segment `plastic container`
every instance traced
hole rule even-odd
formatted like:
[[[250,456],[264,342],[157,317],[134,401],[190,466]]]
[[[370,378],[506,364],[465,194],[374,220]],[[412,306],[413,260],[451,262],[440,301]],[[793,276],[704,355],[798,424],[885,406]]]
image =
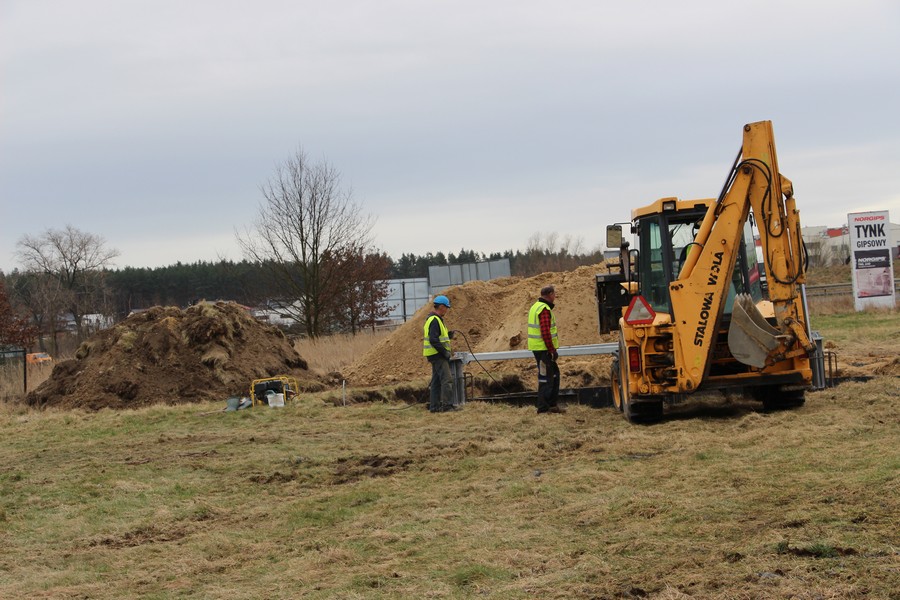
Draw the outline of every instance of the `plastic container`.
[[[282,393],[275,393],[273,394],[268,394],[268,401],[270,407],[285,407],[284,394]]]

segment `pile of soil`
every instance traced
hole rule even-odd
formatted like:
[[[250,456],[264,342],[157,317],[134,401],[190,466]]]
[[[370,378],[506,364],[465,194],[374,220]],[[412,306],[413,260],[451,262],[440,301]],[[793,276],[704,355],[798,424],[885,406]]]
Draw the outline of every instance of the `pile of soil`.
[[[443,292],[450,298],[452,307],[445,320],[447,328],[462,331],[450,342],[453,350],[477,353],[527,349],[526,341],[527,313],[543,286],[553,283],[557,290],[555,313],[557,319],[561,346],[572,346],[616,342],[618,333],[599,335],[597,302],[595,292],[595,274],[607,272],[607,264],[601,263],[566,272],[546,273],[529,278],[512,277],[487,281],[471,281]],[[343,373],[350,385],[357,387],[393,386],[404,382],[428,380],[431,369],[422,354],[423,325],[432,308],[428,304],[390,336],[376,345]],[[536,370],[533,358],[469,364],[464,369],[473,377],[477,389],[493,394],[536,389]],[[838,368],[834,375],[841,377],[866,376],[900,376],[900,364],[894,344],[881,347],[869,345],[861,352],[826,341],[826,348],[837,352]],[[559,359],[562,389],[609,385],[611,356],[607,355],[564,356]]]
[[[541,287],[552,284],[557,292],[554,311],[557,321],[561,346],[585,345],[616,341],[615,335],[599,335],[595,285],[595,274],[607,271],[602,263],[566,272],[546,273],[528,278],[511,277],[486,281],[471,281],[443,292],[450,298],[452,307],[445,320],[448,329],[459,330],[451,343],[452,350],[476,353],[527,349],[527,316],[530,307],[539,296]],[[432,308],[428,305],[418,311],[413,318],[375,346],[343,374],[352,386],[371,386],[390,385],[430,377],[430,368],[421,351],[424,323]],[[485,387],[489,386],[492,378],[512,392],[517,378],[526,389],[536,388],[536,370],[534,358],[520,360],[494,361],[482,363],[470,362],[465,370]],[[594,356],[560,357],[561,387],[568,388],[608,385],[611,359],[608,355]]]
[[[184,310],[173,307],[157,307],[129,317],[114,327],[100,332],[80,346],[74,359],[55,364],[51,377],[27,396],[26,401],[33,406],[54,406],[97,410],[103,408],[134,408],[158,403],[175,404],[213,400],[225,400],[230,396],[247,396],[252,379],[282,375],[294,376],[303,391],[318,391],[324,387],[280,330],[257,321],[242,306],[232,303],[199,303]]]

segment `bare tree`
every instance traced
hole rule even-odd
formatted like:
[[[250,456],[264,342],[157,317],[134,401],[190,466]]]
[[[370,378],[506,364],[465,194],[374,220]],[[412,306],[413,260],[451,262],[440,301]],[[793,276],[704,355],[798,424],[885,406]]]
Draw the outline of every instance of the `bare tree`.
[[[371,246],[372,219],[362,214],[360,206],[353,201],[351,192],[343,189],[339,172],[326,162],[312,163],[301,148],[294,155],[278,166],[269,181],[261,187],[263,197],[257,218],[252,227],[236,233],[244,258],[268,266],[280,295],[284,311],[301,324],[309,337],[316,337],[327,331],[331,324],[326,322],[334,312],[328,304],[335,302],[334,293],[352,282],[352,275],[341,268],[342,261],[333,259]]]
[[[544,271],[560,271],[572,269],[582,262],[580,257],[584,256],[584,245],[582,239],[571,235],[566,235],[561,238],[557,232],[550,232],[546,233],[536,232],[528,238],[525,254],[525,271],[532,273],[538,273]]]
[[[14,309],[8,299],[4,282],[0,278],[0,346],[14,345],[28,349],[37,334],[37,330],[34,326],[29,324],[28,319],[18,314]]]
[[[385,301],[388,294],[388,279],[392,263],[391,259],[384,253],[368,253],[361,249],[350,250],[343,255],[332,258],[340,262],[339,269],[344,276],[337,289],[330,295],[334,301],[331,306],[334,316],[334,321],[343,329],[355,334],[367,326],[374,330],[378,320],[387,317],[391,311]]]
[[[7,278],[10,289],[10,294],[20,306],[26,307],[31,316],[31,320],[38,333],[39,350],[46,351],[45,339],[48,335],[52,343],[51,351],[54,355],[59,353],[58,336],[60,329],[60,321],[57,316],[70,305],[72,292],[62,287],[61,282],[55,276],[32,271],[23,273],[15,273]]]
[[[568,234],[562,237],[556,232],[546,232],[548,233],[535,232],[529,237],[526,247],[526,253],[542,253],[546,255],[574,256],[584,254],[584,244],[581,238]]]
[[[49,229],[40,236],[24,236],[17,244],[17,256],[26,270],[34,271],[53,276],[58,280],[63,288],[69,292],[65,308],[73,315],[79,340],[83,338],[83,328],[82,317],[92,306],[96,297],[102,290],[104,271],[120,253],[116,249],[106,248],[104,238],[82,231],[68,224],[64,230]]]

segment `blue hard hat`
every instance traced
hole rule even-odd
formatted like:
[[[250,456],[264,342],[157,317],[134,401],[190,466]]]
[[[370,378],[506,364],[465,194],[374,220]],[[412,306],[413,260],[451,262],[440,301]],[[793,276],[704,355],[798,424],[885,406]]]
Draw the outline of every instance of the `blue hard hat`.
[[[434,298],[433,305],[443,305],[450,309],[450,301],[448,297],[444,295],[439,295]]]

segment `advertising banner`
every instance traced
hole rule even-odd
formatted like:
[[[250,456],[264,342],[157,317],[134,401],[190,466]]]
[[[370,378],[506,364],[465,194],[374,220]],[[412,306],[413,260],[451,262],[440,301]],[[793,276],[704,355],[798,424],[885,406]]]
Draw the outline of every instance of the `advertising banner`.
[[[893,270],[891,250],[892,245],[889,215],[888,211],[878,211],[848,214],[848,221],[852,259],[852,278],[855,310],[860,311],[867,307],[884,307],[893,308],[895,304]]]

